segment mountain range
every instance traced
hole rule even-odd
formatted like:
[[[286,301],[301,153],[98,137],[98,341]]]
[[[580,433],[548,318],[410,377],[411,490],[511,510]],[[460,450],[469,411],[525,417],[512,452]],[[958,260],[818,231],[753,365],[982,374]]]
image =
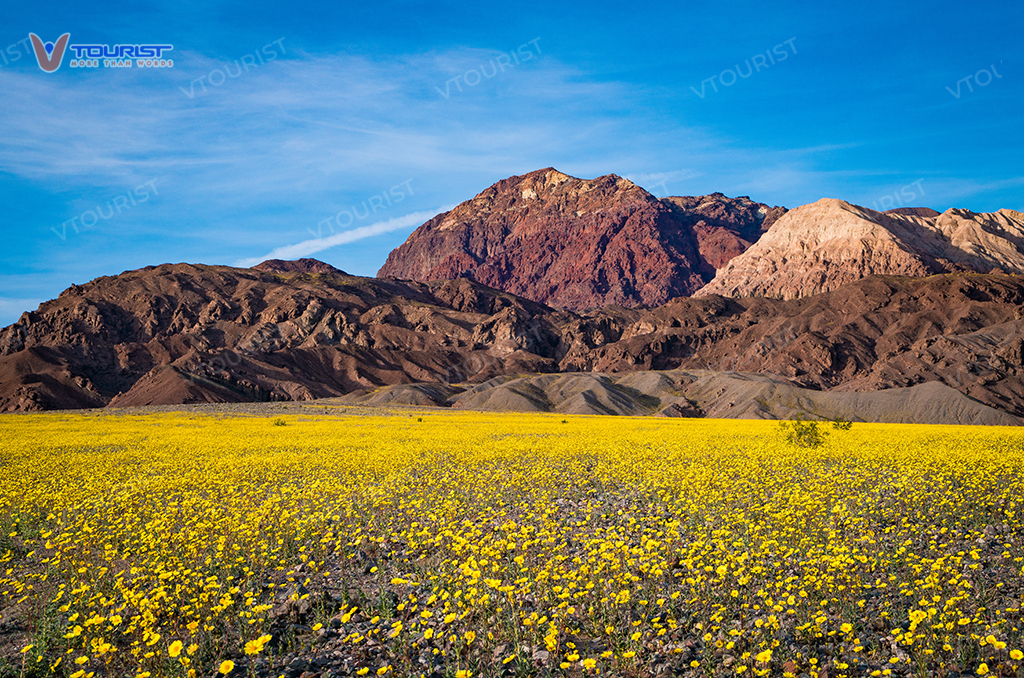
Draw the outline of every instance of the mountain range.
[[[549,168],[503,180],[417,229],[388,259],[375,279],[351,276],[319,260],[269,261],[250,269],[184,264],[152,266],[72,286],[0,332],[0,412],[163,404],[339,398],[349,403],[388,403],[609,414],[787,417],[796,412],[851,419],[1024,424],[1024,215],[1008,209],[982,215],[954,208],[941,214],[925,207],[878,212],[830,198],[790,210],[720,194],[659,198],[615,174],[583,181]]]

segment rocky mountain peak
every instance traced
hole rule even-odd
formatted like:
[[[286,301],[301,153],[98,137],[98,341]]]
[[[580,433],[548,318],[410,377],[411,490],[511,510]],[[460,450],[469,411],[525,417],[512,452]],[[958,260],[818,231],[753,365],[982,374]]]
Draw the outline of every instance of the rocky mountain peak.
[[[425,223],[391,254],[378,276],[425,281],[464,277],[545,304],[577,310],[613,304],[624,306],[655,305],[677,296],[691,294],[712,278],[717,267],[746,249],[784,209],[754,203],[747,198],[734,201],[721,195],[659,199],[635,183],[613,174],[582,180],[550,167],[499,181],[469,200]]]

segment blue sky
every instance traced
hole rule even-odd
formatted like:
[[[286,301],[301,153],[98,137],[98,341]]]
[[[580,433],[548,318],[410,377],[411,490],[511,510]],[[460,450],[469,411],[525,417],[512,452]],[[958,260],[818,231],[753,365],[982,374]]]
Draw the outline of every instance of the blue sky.
[[[6,207],[0,283],[0,326],[75,283],[165,261],[247,265],[267,257],[315,256],[351,273],[370,276],[415,227],[442,209],[467,199],[501,178],[549,166],[585,179],[616,172],[660,195],[724,194],[793,207],[828,196],[884,208],[888,196],[914,195],[914,204],[988,212],[1003,207],[1024,210],[1022,3],[845,3],[608,3],[226,2],[185,0],[176,2],[90,2],[67,6],[6,3],[0,35],[0,201]],[[56,73],[43,73],[25,41],[30,31],[50,41],[69,31],[71,44],[174,44],[172,69],[71,69],[69,53]]]

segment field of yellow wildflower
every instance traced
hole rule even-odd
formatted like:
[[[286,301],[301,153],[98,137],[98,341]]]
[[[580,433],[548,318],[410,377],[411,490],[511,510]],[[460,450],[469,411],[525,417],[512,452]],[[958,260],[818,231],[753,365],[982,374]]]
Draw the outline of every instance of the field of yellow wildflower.
[[[831,433],[817,449],[793,446],[773,422],[432,412],[340,410],[330,415],[259,416],[63,414],[11,415],[0,418],[0,676],[363,676],[733,676],[1022,675],[1024,432],[1006,428],[858,424]]]

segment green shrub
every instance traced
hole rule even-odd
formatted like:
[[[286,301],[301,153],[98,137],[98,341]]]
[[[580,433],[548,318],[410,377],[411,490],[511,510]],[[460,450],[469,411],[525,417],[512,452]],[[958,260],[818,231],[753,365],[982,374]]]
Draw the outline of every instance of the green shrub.
[[[852,426],[852,422],[838,417],[832,420],[832,427],[837,430],[850,430]]]
[[[793,421],[780,421],[780,428],[790,443],[800,447],[809,448],[816,448],[823,445],[828,434],[827,430],[820,429],[818,421],[806,421],[802,414],[797,414]]]

